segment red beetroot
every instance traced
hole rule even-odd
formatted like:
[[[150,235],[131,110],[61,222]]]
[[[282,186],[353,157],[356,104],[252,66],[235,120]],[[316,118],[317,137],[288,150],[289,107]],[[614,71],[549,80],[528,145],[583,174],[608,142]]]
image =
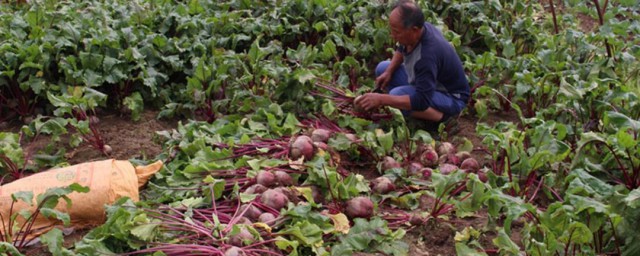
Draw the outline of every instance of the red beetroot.
[[[426,167],[421,170],[423,178],[426,180],[429,180],[431,177],[433,170],[432,168]]]
[[[444,163],[439,166],[440,173],[447,175],[457,170],[458,168],[457,166],[450,164]]]
[[[225,251],[224,256],[244,256],[247,254],[238,247],[234,246],[232,246]]]
[[[346,215],[351,218],[370,218],[373,214],[373,210],[374,206],[372,201],[367,197],[363,196],[359,196],[351,199],[347,201],[347,205],[345,210]]]
[[[422,174],[420,172],[421,170],[424,166],[420,163],[416,162],[413,162],[408,166],[407,170],[409,175],[414,176],[414,175],[418,175]]]
[[[439,157],[437,152],[430,147],[422,153],[421,159],[423,164],[428,167],[433,167],[437,165]]]
[[[441,155],[455,154],[456,152],[455,148],[451,143],[447,142],[442,142],[438,147],[438,154]]]
[[[393,158],[389,156],[385,156],[382,161],[382,171],[386,171],[395,168],[401,168],[401,165]]]
[[[262,185],[266,187],[271,187],[275,185],[276,183],[276,176],[272,173],[271,172],[262,170],[263,171],[259,171],[256,177],[256,183]]]
[[[473,158],[466,158],[462,163],[460,167],[463,170],[465,170],[469,172],[477,173],[480,168],[480,167],[477,161]]]
[[[371,185],[373,190],[374,191],[380,194],[386,194],[394,190],[395,186],[393,182],[387,177],[383,176],[382,176],[373,180]]]
[[[255,238],[248,230],[243,224],[241,227],[240,225],[240,231],[236,234],[232,234],[228,236],[229,240],[229,244],[242,247],[246,245],[252,244],[255,240]]]
[[[264,212],[266,213],[262,213],[258,218],[258,221],[264,223],[268,223],[272,222],[276,218],[274,214],[268,212]]]
[[[261,197],[261,201],[263,204],[268,206],[278,211],[283,208],[288,204],[289,200],[287,196],[278,190],[274,189],[269,189],[263,193]]]
[[[258,218],[262,213],[258,208],[252,205],[244,204],[246,205],[242,205],[239,210],[240,213],[245,212],[243,216],[243,217],[247,217],[249,219],[253,221],[257,220]]]
[[[290,148],[290,155],[289,155],[291,159],[298,159],[304,156],[307,160],[312,158],[314,154],[314,145],[312,139],[308,136],[304,135],[300,135],[291,143]]]
[[[274,175],[277,182],[280,186],[290,186],[294,183],[292,178],[287,172],[281,171],[275,171]]]
[[[356,135],[351,133],[347,133],[345,134],[344,134],[347,138],[348,139],[352,142],[358,142],[358,139]]]
[[[471,154],[469,152],[465,151],[461,151],[454,154],[460,159],[458,160],[463,161],[471,157]]]
[[[488,177],[485,171],[478,171],[477,175],[478,175],[479,180],[485,183],[488,181]]]
[[[326,143],[322,142],[314,142],[314,146],[317,148],[321,149],[325,151],[329,149],[329,147]]]
[[[311,138],[313,142],[319,142],[326,143],[329,139],[331,135],[331,133],[329,130],[318,128],[313,131],[311,135]]]
[[[268,188],[260,184],[254,184],[245,190],[244,193],[253,194],[260,194],[266,191]]]

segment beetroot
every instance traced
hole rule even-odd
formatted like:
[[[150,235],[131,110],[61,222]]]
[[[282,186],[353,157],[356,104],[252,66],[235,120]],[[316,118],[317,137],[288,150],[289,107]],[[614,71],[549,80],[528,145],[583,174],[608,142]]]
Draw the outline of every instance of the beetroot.
[[[258,218],[258,221],[264,223],[268,223],[272,222],[276,218],[274,214],[268,212],[264,212],[266,213],[262,213]]]
[[[426,219],[418,214],[412,214],[409,220],[409,223],[412,225],[420,225],[425,223],[426,221]]]
[[[473,158],[466,158],[462,163],[460,167],[461,169],[466,170],[470,172],[477,173],[480,168],[480,167],[477,161]]]
[[[290,146],[290,155],[289,155],[291,159],[298,159],[304,156],[307,160],[312,158],[314,154],[314,145],[312,140],[309,136],[301,135],[296,138]]]
[[[433,167],[437,165],[439,157],[437,152],[431,148],[430,147],[422,153],[421,159],[423,164],[428,167]]]
[[[289,200],[287,196],[281,192],[275,189],[269,189],[263,193],[261,197],[261,201],[263,204],[268,206],[278,211],[284,207],[288,204]]]
[[[421,170],[423,178],[426,180],[430,179],[432,174],[433,170],[432,168],[426,167]]]
[[[420,170],[424,167],[421,163],[416,162],[412,162],[408,167],[407,170],[409,175],[413,176],[414,175],[418,175],[420,174]]]
[[[460,161],[463,161],[471,157],[471,154],[469,152],[465,151],[460,151],[455,154],[457,158],[458,157]]]
[[[483,182],[484,183],[486,183],[488,181],[488,177],[485,171],[478,171],[477,175],[478,175],[479,180]]]
[[[439,166],[440,173],[447,175],[457,170],[458,168],[457,166],[450,164],[444,163]]]
[[[355,134],[350,133],[346,133],[344,134],[346,138],[350,140],[350,141],[355,143],[359,141],[359,140]]]
[[[249,226],[253,225],[253,222],[248,218],[243,216],[243,217],[238,218],[238,222],[237,220],[236,224],[250,225]]]
[[[225,250],[224,256],[244,256],[247,254],[238,247],[234,246],[232,246]]]
[[[395,186],[393,182],[387,177],[383,176],[382,176],[373,180],[371,185],[373,190],[374,191],[380,194],[386,194],[394,190]]]
[[[267,190],[268,188],[263,185],[259,184],[254,184],[245,190],[244,193],[253,194],[260,194]]]
[[[282,171],[277,171],[273,174],[275,174],[275,178],[280,186],[290,186],[294,184],[292,177],[286,172]]]
[[[322,142],[314,142],[314,146],[317,148],[321,149],[325,151],[329,149],[329,147],[326,143]]]
[[[460,165],[461,161],[459,157],[455,154],[450,154],[448,155],[447,156],[447,160],[446,162],[457,166]]]
[[[262,213],[258,208],[252,205],[245,204],[240,207],[239,210],[240,213],[245,212],[243,216],[253,221],[257,220],[258,218]],[[245,211],[246,209],[246,213]]]
[[[259,171],[256,177],[256,183],[262,185],[266,187],[271,187],[275,185],[276,181],[276,176],[272,173],[268,171],[266,171],[262,170],[264,171]]]
[[[239,231],[237,234],[231,234],[228,236],[229,240],[229,244],[242,247],[246,245],[252,244],[255,240],[255,238],[248,230],[244,225],[241,225]]]
[[[447,142],[443,142],[439,145],[438,150],[438,154],[441,155],[455,154],[456,152],[455,148],[451,143]]]
[[[329,130],[318,128],[313,131],[311,135],[311,138],[313,142],[319,142],[326,143],[329,139],[331,135],[331,133]]]
[[[351,199],[352,200],[347,201],[347,205],[345,211],[346,215],[351,218],[370,218],[373,214],[373,210],[374,206],[372,201],[367,197],[363,196],[359,196]]]
[[[382,161],[381,165],[382,169],[382,171],[386,171],[395,168],[401,168],[401,165],[393,158],[389,156],[385,156]]]
[[[106,154],[111,154],[113,150],[112,151],[112,147],[106,144],[104,145],[103,146],[103,152]]]

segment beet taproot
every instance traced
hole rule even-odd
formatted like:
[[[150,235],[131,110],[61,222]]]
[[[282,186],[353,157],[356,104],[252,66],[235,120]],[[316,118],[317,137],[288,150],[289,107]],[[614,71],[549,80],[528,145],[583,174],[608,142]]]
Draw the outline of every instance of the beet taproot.
[[[386,171],[395,168],[401,168],[401,166],[394,158],[389,156],[385,156],[382,161],[381,165],[382,171]]]
[[[260,194],[266,191],[268,188],[263,185],[259,184],[256,184],[252,185],[244,191],[244,193],[251,194]]]
[[[431,148],[429,148],[423,152],[421,156],[421,159],[424,166],[431,167],[437,166],[439,158],[438,153],[434,150]]]
[[[446,142],[442,142],[438,147],[437,153],[442,156],[443,155],[455,154],[456,152],[455,148],[452,143]]]
[[[426,167],[421,170],[423,179],[428,180],[431,178],[433,171],[433,169],[428,167]]]
[[[458,170],[458,167],[454,165],[446,163],[439,165],[439,167],[440,173],[446,175],[447,175]]]
[[[228,238],[229,240],[229,244],[236,246],[242,247],[246,245],[253,244],[254,241],[255,243],[255,237],[248,230],[244,225],[240,225],[239,232],[235,234],[229,234]]]
[[[246,256],[246,253],[240,248],[236,246],[232,246],[225,250],[224,255],[225,256]]]
[[[275,185],[276,183],[276,176],[271,172],[262,170],[261,172],[260,170],[256,176],[256,183],[262,185],[266,187],[271,187]]]
[[[264,212],[266,213],[262,213],[258,218],[258,222],[266,223],[270,223],[274,221],[276,218],[277,217],[273,214],[268,212]]]
[[[420,172],[423,167],[424,169],[424,167],[421,163],[417,162],[413,162],[411,163],[410,163],[407,169],[408,174],[412,176],[416,175],[420,175]]]
[[[394,190],[395,190],[395,185],[388,177],[382,176],[373,180],[371,186],[373,190],[374,191],[380,194],[386,194]]]
[[[299,135],[301,136],[296,137],[292,144],[291,142],[290,148],[289,155],[291,159],[298,159],[304,156],[305,159],[307,160],[312,158],[314,154],[314,145],[312,140],[309,136],[303,135]]]
[[[262,211],[255,206],[246,204],[241,206],[240,205],[239,211],[240,213],[244,212],[244,213],[243,217],[247,217],[249,220],[254,221],[258,219],[258,218],[262,213]]]
[[[477,173],[480,168],[480,167],[477,161],[473,158],[467,158],[461,163],[460,168],[469,172]]]
[[[281,186],[290,186],[294,184],[293,178],[286,172],[282,171],[275,171],[274,173],[277,183]]]
[[[311,138],[313,142],[320,142],[325,143],[328,141],[332,134],[329,130],[318,128],[313,131],[311,135]]]
[[[278,190],[274,189],[269,189],[263,193],[261,197],[261,201],[263,204],[268,206],[278,211],[286,206],[289,202],[289,198],[283,193]]]
[[[351,218],[369,218],[373,215],[374,205],[370,198],[364,196],[361,196],[350,199],[347,203],[345,211],[346,215]]]

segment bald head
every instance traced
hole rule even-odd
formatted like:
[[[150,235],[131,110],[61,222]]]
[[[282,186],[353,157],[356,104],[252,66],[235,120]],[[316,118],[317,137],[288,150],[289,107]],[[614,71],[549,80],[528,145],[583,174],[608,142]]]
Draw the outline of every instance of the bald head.
[[[424,15],[422,11],[416,4],[416,3],[410,0],[400,0],[393,5],[390,17],[391,16],[395,16],[401,20],[402,27],[405,28],[418,27],[418,28],[422,27],[425,21]]]

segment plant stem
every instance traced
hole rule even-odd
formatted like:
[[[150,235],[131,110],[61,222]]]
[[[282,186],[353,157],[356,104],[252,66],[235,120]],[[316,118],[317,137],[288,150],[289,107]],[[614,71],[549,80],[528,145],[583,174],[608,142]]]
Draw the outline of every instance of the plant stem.
[[[554,27],[555,34],[558,34],[559,32],[557,21],[556,13],[555,10],[553,0],[549,0],[551,12],[552,12]]]

